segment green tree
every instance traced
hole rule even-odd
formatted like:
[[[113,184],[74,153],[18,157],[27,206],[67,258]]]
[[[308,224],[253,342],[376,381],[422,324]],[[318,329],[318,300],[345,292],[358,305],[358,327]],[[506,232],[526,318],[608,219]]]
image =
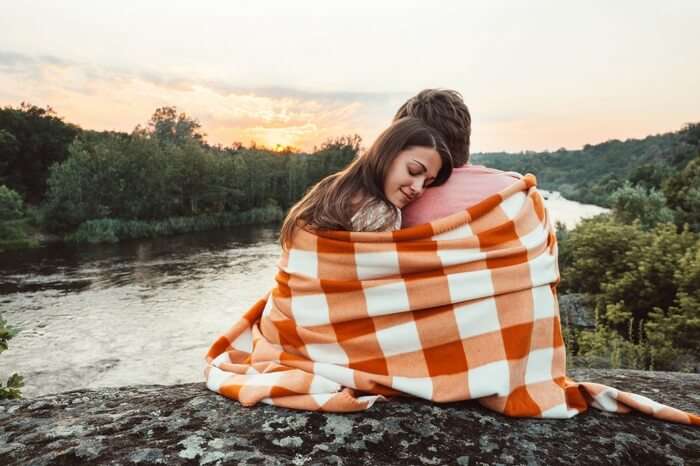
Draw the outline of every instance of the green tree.
[[[183,144],[189,140],[193,140],[202,143],[206,134],[200,132],[201,126],[198,120],[194,119],[183,113],[178,113],[175,105],[157,108],[148,123],[148,128],[147,132],[160,141],[176,144]]]
[[[665,309],[657,306],[650,314],[649,319],[645,327],[647,335],[653,349],[653,354],[657,367],[662,368],[672,366],[680,353],[696,358],[700,351],[700,240],[693,247],[688,249],[677,265],[674,276],[678,285],[678,289],[673,305]]]
[[[23,378],[19,375],[15,373],[9,377],[6,383],[0,382],[0,400],[5,399],[17,399],[21,398],[21,392],[20,390],[23,385]],[[0,353],[1,353],[8,349],[8,341],[16,334],[15,330],[7,326],[6,322],[0,315]]]
[[[173,166],[168,184],[179,199],[179,206],[178,213],[182,215],[194,215],[202,212],[202,201],[209,197],[214,191],[210,190],[212,177],[214,173],[214,162],[211,154],[206,151],[202,146],[192,140],[188,140],[169,150],[169,162]]]
[[[660,190],[664,180],[672,174],[673,170],[667,165],[663,165],[659,162],[653,163],[645,163],[636,168],[629,177],[629,181],[632,185],[636,185],[648,189]]]
[[[622,259],[627,256],[632,249],[644,241],[644,233],[637,224],[628,225],[615,222],[611,215],[604,214],[593,218],[585,219],[573,230],[569,232],[567,238],[562,244],[559,258],[561,267],[562,279],[560,288],[562,292],[584,293],[595,295],[601,293],[603,284],[616,279],[630,267]]]
[[[616,258],[622,264],[618,274],[606,276],[601,285],[601,293],[596,299],[597,307],[605,316],[606,320],[624,335],[638,341],[639,337],[638,332],[627,336],[630,318],[634,328],[638,328],[640,320],[647,321],[649,315],[655,308],[668,309],[674,302],[678,288],[678,281],[675,275],[680,261],[684,255],[695,243],[696,235],[686,230],[679,233],[673,224],[659,224],[653,229],[640,235],[638,240],[631,243],[630,247],[623,256]]]
[[[24,211],[23,203],[20,195],[16,192],[8,188],[4,185],[0,185],[0,221],[13,220],[23,217]]]
[[[646,369],[653,367],[657,369],[688,370],[692,354],[698,355],[700,336],[700,242],[698,235],[687,229],[679,231],[672,223],[660,223],[645,231],[638,220],[626,225],[617,221],[609,214],[586,220],[571,232],[561,231],[559,235],[562,239],[560,261],[563,292],[582,292],[590,297],[596,311],[596,331],[579,331],[573,346],[578,349],[574,359],[585,364]]]
[[[181,181],[175,174],[182,171],[175,156],[182,151],[176,145],[161,146],[157,140],[138,135],[102,134],[79,139],[69,149],[70,156],[66,161],[52,167],[48,183],[49,187],[45,206],[47,226],[54,231],[67,231],[90,219],[113,218],[154,219],[173,214],[180,199],[173,196]]]
[[[668,200],[668,205],[673,209],[676,216],[676,222],[680,225],[687,223],[693,231],[700,231],[700,151],[697,156],[687,164],[679,174],[667,178],[663,184],[663,191]]]
[[[49,168],[53,163],[64,161],[67,156],[68,146],[81,131],[79,127],[66,123],[49,107],[43,109],[23,102],[19,108],[7,107],[0,109],[0,180],[12,189],[20,193],[28,203],[37,204],[44,198]]]
[[[9,166],[17,160],[19,153],[19,144],[15,136],[11,132],[6,129],[0,129],[0,182],[4,182],[4,179],[9,177]]]
[[[668,223],[673,222],[674,218],[673,211],[667,207],[664,194],[652,188],[647,189],[640,186],[633,186],[627,181],[623,186],[612,193],[609,202],[613,210],[614,217],[617,221],[628,224],[638,220],[643,228],[648,230],[659,223]]]

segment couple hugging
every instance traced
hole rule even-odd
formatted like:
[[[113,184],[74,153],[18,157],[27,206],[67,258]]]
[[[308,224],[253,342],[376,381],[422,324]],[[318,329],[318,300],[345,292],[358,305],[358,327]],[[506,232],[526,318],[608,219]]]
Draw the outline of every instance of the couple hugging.
[[[592,382],[575,382],[566,376],[565,350],[561,332],[556,291],[559,280],[556,237],[534,177],[468,165],[471,116],[459,93],[449,90],[424,90],[400,107],[393,122],[366,151],[343,170],[320,181],[289,212],[280,232],[282,249],[275,286],[209,347],[205,372],[207,388],[247,406],[263,403],[295,409],[343,412],[364,410],[389,397],[413,396],[439,402],[475,399],[486,407],[510,416],[570,418],[590,407],[616,412],[639,411],[667,421],[699,425],[699,417],[633,394]]]
[[[392,125],[383,132],[366,152],[343,170],[322,180],[298,203],[292,208],[283,225],[281,237],[284,243],[290,241],[297,226],[301,223],[321,229],[356,231],[392,231],[428,222],[462,210],[514,183],[519,176],[468,164],[471,129],[470,112],[457,91],[428,89],[411,98],[398,109]]]

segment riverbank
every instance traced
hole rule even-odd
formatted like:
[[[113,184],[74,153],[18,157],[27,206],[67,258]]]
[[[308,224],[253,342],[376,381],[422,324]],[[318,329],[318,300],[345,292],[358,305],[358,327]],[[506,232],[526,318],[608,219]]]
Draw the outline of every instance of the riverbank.
[[[32,214],[20,220],[0,222],[0,252],[11,250],[35,248],[52,243],[94,244],[107,243],[117,243],[121,241],[137,239],[150,239],[188,233],[219,230],[237,226],[281,222],[284,218],[285,212],[274,203],[267,206],[234,213],[222,213],[183,217],[174,217],[151,221],[110,218],[96,219],[85,221],[74,231],[61,235],[49,232],[42,226],[41,214],[36,207],[27,208]],[[581,219],[594,216],[609,210],[600,206],[581,204],[565,199],[557,192],[542,191],[554,221],[559,221],[572,230]]]
[[[330,414],[294,411],[264,405],[248,408],[208,391],[202,383],[170,386],[137,386],[73,391],[29,400],[0,402],[0,464],[71,464],[75,463],[110,464],[376,464],[512,464],[545,465],[598,464],[694,464],[700,456],[700,428],[664,422],[638,414],[610,414],[593,409],[570,420],[549,420],[509,418],[485,409],[473,401],[445,404],[436,404],[416,399],[400,398],[376,404],[366,412],[350,414]],[[575,380],[590,380],[629,390],[684,410],[700,412],[700,375],[620,370],[577,370],[570,372]]]
[[[175,217],[154,221],[114,219],[110,218],[90,220],[82,223],[77,230],[62,236],[43,230],[35,219],[28,218],[0,223],[0,252],[12,250],[33,248],[52,243],[62,242],[82,244],[116,243],[120,241],[136,239],[148,239],[171,236],[186,233],[218,230],[243,225],[264,224],[278,222],[284,219],[284,212],[278,206],[273,205],[252,209],[243,212],[211,214],[189,217]]]
[[[47,236],[40,231],[38,227],[34,224],[30,218],[17,219],[19,220],[4,221],[0,222],[0,252],[8,250],[23,249],[37,247],[44,243]]]

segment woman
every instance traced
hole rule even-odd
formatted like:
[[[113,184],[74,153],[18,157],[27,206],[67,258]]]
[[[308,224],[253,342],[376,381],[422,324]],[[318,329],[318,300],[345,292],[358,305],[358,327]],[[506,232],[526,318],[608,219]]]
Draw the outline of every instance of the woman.
[[[285,248],[290,244],[296,228],[305,227],[313,229],[359,231],[389,231],[399,229],[401,225],[401,209],[420,196],[427,187],[440,185],[450,177],[453,165],[450,153],[439,134],[417,118],[408,117],[396,121],[380,135],[370,148],[343,170],[327,177],[319,182],[290,210],[281,228],[280,241]]]

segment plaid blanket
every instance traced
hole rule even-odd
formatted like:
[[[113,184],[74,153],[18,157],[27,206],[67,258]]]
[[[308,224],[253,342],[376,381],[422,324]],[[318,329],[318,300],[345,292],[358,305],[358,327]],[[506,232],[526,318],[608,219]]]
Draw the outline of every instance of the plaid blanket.
[[[466,210],[427,224],[392,232],[298,231],[291,247],[281,256],[276,277],[277,285],[211,346],[207,354],[206,381],[209,389],[249,406],[260,402],[296,409],[343,412],[363,410],[387,396],[409,395],[439,402],[475,399],[487,407],[510,416],[569,418],[592,406],[606,411],[627,412],[634,409],[661,419],[688,424],[700,424],[700,418],[641,396],[594,383],[573,381],[565,375],[565,353],[555,289],[559,279],[556,238],[534,176],[528,174],[507,189]]]

